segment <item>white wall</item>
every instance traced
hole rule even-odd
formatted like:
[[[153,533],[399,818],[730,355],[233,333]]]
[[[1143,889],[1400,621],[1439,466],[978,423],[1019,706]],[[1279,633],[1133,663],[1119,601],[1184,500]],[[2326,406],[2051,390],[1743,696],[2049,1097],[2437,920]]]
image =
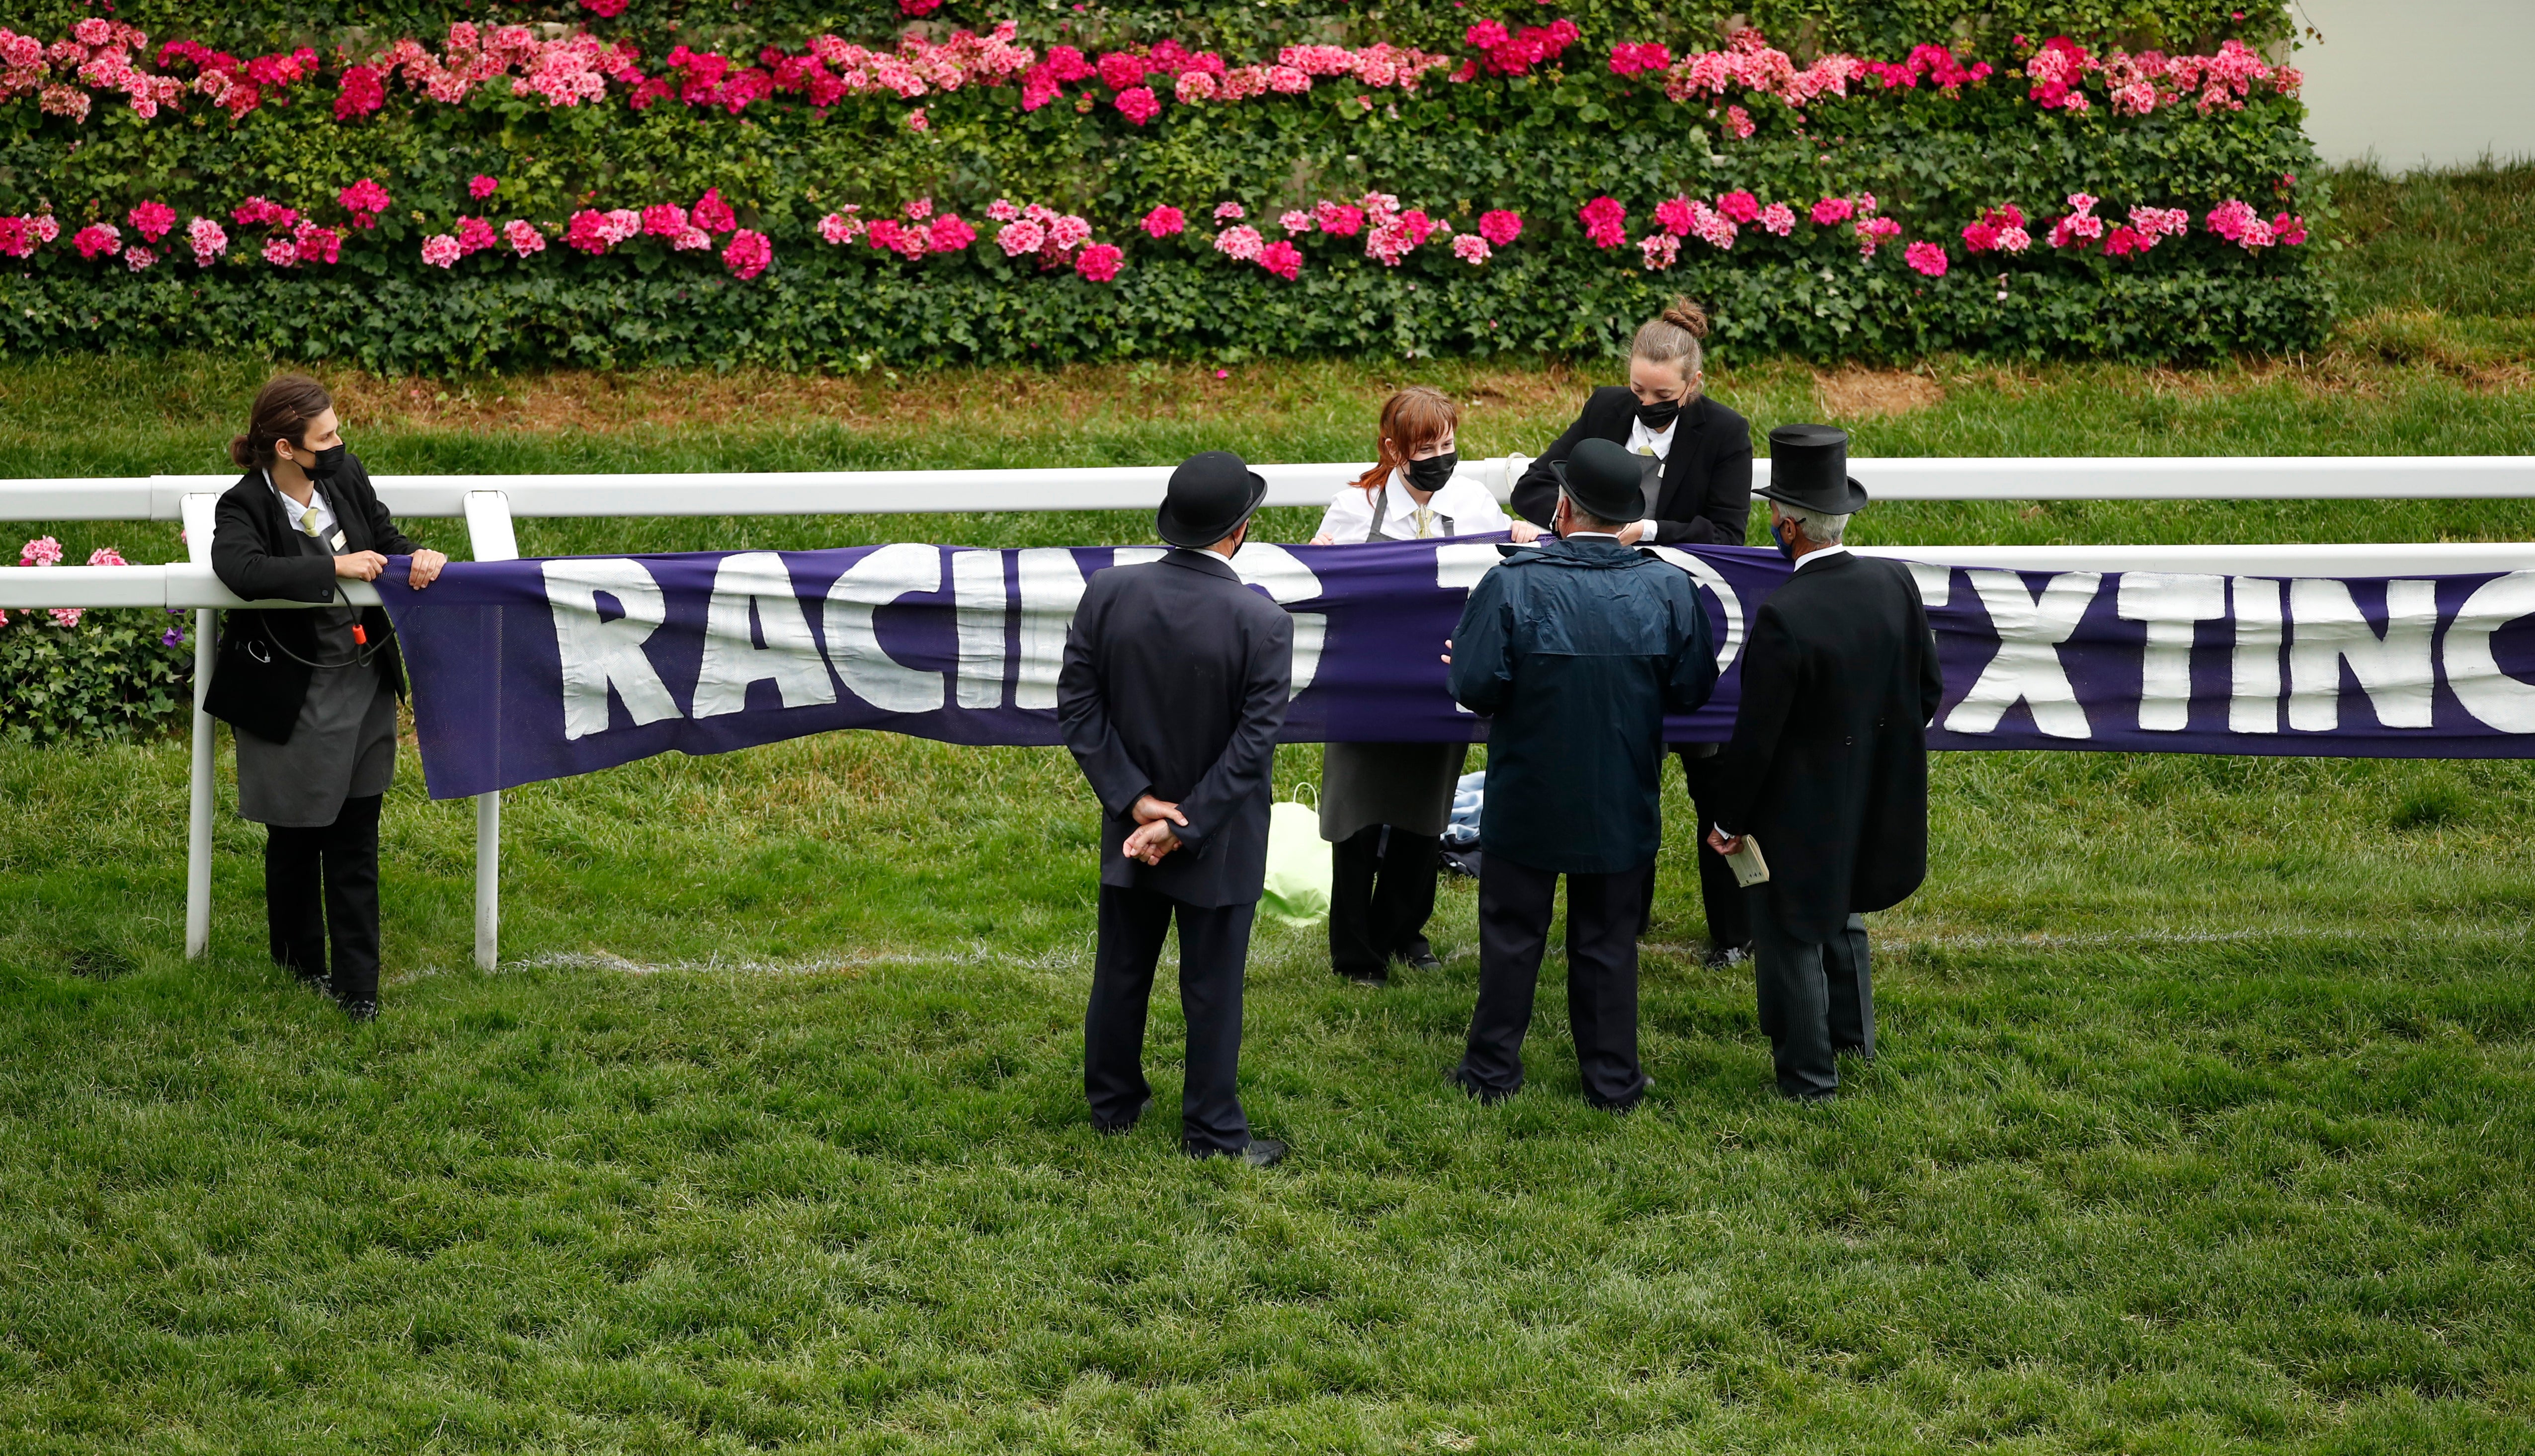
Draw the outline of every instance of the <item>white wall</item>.
[[[2535,0],[2292,0],[2291,13],[2301,32],[2295,63],[2304,73],[2309,134],[2327,163],[2375,158],[2388,171],[2472,164],[2487,152],[2499,160],[2535,155]],[[2310,27],[2322,34],[2319,42],[2302,33]]]

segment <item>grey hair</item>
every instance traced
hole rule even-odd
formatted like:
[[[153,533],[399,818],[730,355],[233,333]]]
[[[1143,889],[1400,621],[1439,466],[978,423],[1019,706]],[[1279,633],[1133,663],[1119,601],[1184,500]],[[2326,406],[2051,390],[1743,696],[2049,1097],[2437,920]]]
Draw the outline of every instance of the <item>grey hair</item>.
[[[1562,487],[1560,497],[1568,506],[1573,516],[1578,522],[1616,532],[1628,525],[1630,521],[1605,519],[1585,508],[1569,492]]]
[[[1833,515],[1773,502],[1773,507],[1780,517],[1797,522],[1808,539],[1820,544],[1836,544],[1841,542],[1850,516],[1846,514]]]

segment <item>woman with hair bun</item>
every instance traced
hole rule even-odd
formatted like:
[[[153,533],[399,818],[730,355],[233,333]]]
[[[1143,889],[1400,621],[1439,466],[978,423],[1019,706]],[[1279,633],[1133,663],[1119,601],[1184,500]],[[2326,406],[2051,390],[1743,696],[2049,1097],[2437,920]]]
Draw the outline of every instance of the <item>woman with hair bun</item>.
[[[1583,440],[1599,438],[1619,444],[1640,457],[1643,509],[1619,536],[1625,545],[1745,545],[1749,516],[1754,453],[1747,419],[1703,394],[1703,340],[1709,326],[1703,308],[1678,296],[1659,316],[1640,326],[1632,343],[1628,386],[1596,388],[1574,424],[1528,467],[1511,495],[1516,514],[1545,527],[1558,503],[1559,489],[1554,469]],[[1709,963],[1730,964],[1744,957],[1751,936],[1732,868],[1702,843],[1696,852],[1710,941]],[[1690,794],[1696,806],[1709,796],[1707,778],[1718,745],[1677,745]]]
[[[248,431],[231,442],[230,456],[247,473],[218,503],[211,556],[216,576],[241,598],[329,604],[312,608],[226,612],[205,709],[234,728],[240,817],[267,824],[266,880],[270,954],[307,985],[324,985],[348,1016],[365,1021],[377,1015],[380,938],[378,823],[382,796],[393,781],[402,664],[384,609],[352,607],[339,599],[339,580],[377,580],[395,555],[410,556],[407,582],[418,590],[435,579],[448,559],[404,537],[380,502],[360,462],[345,450],[330,393],[312,378],[284,374],[267,383],[253,401]]]

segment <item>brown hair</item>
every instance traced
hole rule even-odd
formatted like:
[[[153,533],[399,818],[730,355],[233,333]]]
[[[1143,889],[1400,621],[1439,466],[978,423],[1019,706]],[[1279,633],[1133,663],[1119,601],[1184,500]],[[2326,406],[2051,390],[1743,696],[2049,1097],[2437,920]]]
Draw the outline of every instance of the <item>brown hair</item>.
[[[1353,484],[1373,495],[1393,470],[1403,470],[1411,453],[1443,438],[1457,427],[1457,406],[1443,392],[1423,385],[1399,389],[1385,402],[1380,417],[1379,458],[1373,468]]]
[[[275,441],[286,440],[295,446],[303,445],[309,425],[316,417],[334,406],[330,393],[314,379],[298,374],[282,374],[272,379],[259,392],[252,403],[248,433],[233,438],[228,449],[232,462],[243,468],[270,468],[276,461]]]
[[[1685,383],[1700,372],[1704,361],[1701,342],[1709,328],[1707,316],[1699,304],[1684,296],[1676,296],[1658,317],[1643,324],[1633,338],[1631,356],[1657,363],[1680,361]]]

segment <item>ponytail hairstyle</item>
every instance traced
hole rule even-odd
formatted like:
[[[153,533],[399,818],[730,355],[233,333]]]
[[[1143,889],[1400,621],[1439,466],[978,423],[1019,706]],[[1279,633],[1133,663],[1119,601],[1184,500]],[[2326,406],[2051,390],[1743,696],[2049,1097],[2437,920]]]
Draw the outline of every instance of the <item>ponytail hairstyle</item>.
[[[1423,385],[1400,388],[1385,402],[1380,415],[1379,458],[1371,470],[1353,484],[1370,496],[1379,491],[1393,470],[1403,470],[1412,453],[1451,434],[1457,426],[1457,406],[1443,392]]]
[[[1678,362],[1686,384],[1701,370],[1704,361],[1701,341],[1708,332],[1708,318],[1701,306],[1687,297],[1677,295],[1658,317],[1643,324],[1633,337],[1632,357],[1657,363]],[[1695,386],[1683,402],[1696,397],[1700,392]]]
[[[251,408],[248,433],[233,438],[228,448],[231,460],[242,468],[270,468],[276,461],[275,442],[286,440],[295,447],[303,445],[310,423],[334,405],[330,393],[314,379],[298,374],[282,374],[269,381],[256,395]]]

